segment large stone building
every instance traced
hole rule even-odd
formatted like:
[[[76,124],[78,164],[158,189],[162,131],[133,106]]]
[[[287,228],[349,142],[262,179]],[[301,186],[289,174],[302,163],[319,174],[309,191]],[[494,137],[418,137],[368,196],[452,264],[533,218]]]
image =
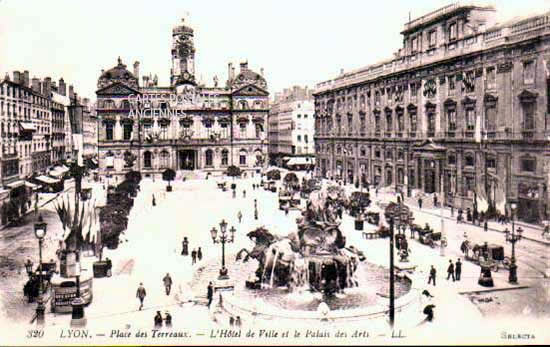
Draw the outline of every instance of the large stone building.
[[[228,79],[225,86],[218,86],[218,78],[214,77],[213,86],[207,87],[197,83],[195,68],[194,30],[183,24],[174,28],[172,34],[172,66],[169,86],[158,86],[158,77],[144,76],[140,86],[139,79],[139,62],[135,63],[131,73],[119,58],[117,65],[109,70],[103,71],[98,81],[97,100],[99,163],[100,175],[119,176],[131,170],[141,171],[144,176],[157,176],[168,167],[177,170],[191,170],[222,171],[231,165],[236,165],[246,172],[256,172],[267,163],[267,140],[266,131],[268,108],[267,84],[262,73],[256,73],[249,68],[247,63],[240,63],[240,70],[237,75],[231,63],[228,67]]]
[[[269,155],[272,162],[280,165],[291,160],[295,163],[305,163],[313,162],[314,152],[314,120],[313,115],[314,111],[312,94],[310,89],[294,86],[293,88],[284,90],[280,93],[276,93],[270,109],[268,123]]]
[[[402,32],[404,45],[391,59],[350,72],[318,84],[315,92],[316,132],[316,149],[319,175],[341,177],[349,183],[363,179],[380,186],[390,186],[410,192],[415,189],[428,193],[441,192],[447,205],[476,208],[482,211],[492,206],[507,214],[512,200],[519,203],[517,214],[520,219],[532,222],[548,219],[550,148],[549,92],[550,88],[550,13],[504,23],[496,23],[494,7],[452,4],[406,23]]]

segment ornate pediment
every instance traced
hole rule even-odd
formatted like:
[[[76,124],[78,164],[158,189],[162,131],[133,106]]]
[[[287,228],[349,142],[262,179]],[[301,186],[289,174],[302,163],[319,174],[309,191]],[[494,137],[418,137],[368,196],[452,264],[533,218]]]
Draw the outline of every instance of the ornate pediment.
[[[96,91],[96,95],[100,96],[123,95],[132,95],[140,94],[139,91],[129,87],[122,83],[119,82],[112,84],[105,87]]]
[[[218,118],[218,123],[230,123],[231,121],[230,117],[226,116],[223,116]]]
[[[249,122],[249,118],[247,116],[241,115],[237,117],[236,121],[239,123],[247,123]]]
[[[411,103],[407,106],[407,111],[410,113],[416,113],[417,111],[417,106]]]
[[[444,102],[444,106],[447,107],[451,107],[456,106],[457,102],[454,100],[450,98],[449,98]]]
[[[445,147],[434,143],[432,139],[428,139],[423,142],[415,147],[415,151],[426,152],[443,152],[447,151]]]
[[[269,94],[267,91],[255,85],[251,84],[249,84],[233,92],[234,97],[235,96],[268,96]]]
[[[263,117],[256,115],[254,115],[252,121],[255,123],[264,123],[265,120],[264,117]]]
[[[467,96],[462,100],[462,104],[467,105],[471,105],[476,103],[476,99],[472,98],[471,98],[468,96]]]
[[[523,90],[518,96],[521,102],[523,103],[527,103],[534,102],[537,97],[538,97],[538,93],[536,92],[532,92],[528,90]]]
[[[496,104],[496,103],[498,100],[498,96],[492,95],[494,94],[486,93],[484,96],[484,103],[487,104]]]
[[[436,107],[436,104],[434,104],[429,101],[427,102],[426,102],[425,106],[426,110],[430,111],[434,111]]]

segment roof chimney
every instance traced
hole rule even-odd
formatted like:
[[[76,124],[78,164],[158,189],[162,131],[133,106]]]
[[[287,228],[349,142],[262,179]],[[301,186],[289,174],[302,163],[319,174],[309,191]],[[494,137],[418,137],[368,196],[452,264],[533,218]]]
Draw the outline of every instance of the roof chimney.
[[[60,78],[59,81],[59,88],[58,88],[60,96],[61,95],[66,96],[66,85],[63,78]]]
[[[140,63],[139,61],[135,61],[133,67],[133,73],[134,75],[137,79],[139,82],[139,67]]]
[[[234,76],[232,75],[233,65],[231,62],[229,63],[228,64],[228,80],[232,80]]]
[[[49,97],[51,96],[52,86],[51,77],[46,77],[43,82],[42,94],[47,97]]]
[[[33,91],[37,93],[41,93],[41,88],[40,81],[37,77],[33,77],[32,80],[32,87],[31,87]]]
[[[52,81],[52,90],[58,92],[57,84],[56,81]]]
[[[21,83],[21,73],[18,71],[13,71],[13,82],[19,84]]]
[[[68,96],[71,99],[73,99],[75,95],[74,91],[74,87],[71,85],[69,85]]]
[[[25,87],[29,87],[30,78],[29,77],[29,72],[30,71],[26,70],[24,72],[24,83],[23,83]]]

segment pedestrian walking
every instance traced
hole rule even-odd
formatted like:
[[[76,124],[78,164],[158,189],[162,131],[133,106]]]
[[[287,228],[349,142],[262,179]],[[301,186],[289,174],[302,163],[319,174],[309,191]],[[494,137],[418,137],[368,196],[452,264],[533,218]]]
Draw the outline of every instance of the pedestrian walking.
[[[156,206],[156,200],[154,194],[152,196],[152,206]]]
[[[241,320],[240,316],[237,316],[235,322],[235,327],[239,329],[241,328]]]
[[[451,205],[451,215],[453,218],[454,214],[454,205]]]
[[[154,318],[154,327],[157,328],[157,329],[162,327],[163,325],[163,319],[160,311],[157,311],[157,312]]]
[[[235,320],[233,316],[232,315],[229,319],[229,323],[230,327],[233,327],[234,325]]]
[[[289,203],[285,205],[285,215],[288,215],[289,213],[289,207],[290,201]]]
[[[438,207],[438,199],[436,194],[434,193],[433,199],[433,203],[434,207]]]
[[[488,230],[488,223],[486,219],[484,222],[484,231],[487,232]]]
[[[186,256],[188,255],[188,242],[189,244],[187,237],[184,237],[183,241],[182,242],[182,250],[181,255]]]
[[[460,281],[461,275],[461,271],[462,263],[460,259],[461,258],[458,258],[456,263],[455,264],[455,277],[456,281]]]
[[[202,252],[201,247],[198,247],[197,255],[198,261],[201,261],[202,259]]]
[[[452,260],[449,260],[449,265],[447,271],[448,273],[447,280],[452,277],[453,283],[455,280],[455,276],[454,271],[455,273],[454,264],[453,265]]]
[[[246,198],[246,190],[243,190],[242,195],[243,193],[243,198]]]
[[[545,238],[545,235],[550,235],[550,225],[545,225],[545,226],[541,235],[541,237]]]
[[[170,311],[165,311],[165,315],[164,322],[165,320],[165,325],[167,328],[171,328],[172,326],[172,317],[169,312]]]
[[[192,264],[195,264],[196,263],[197,253],[196,249],[193,249],[191,253],[192,259]]]
[[[207,297],[208,301],[207,306],[209,309],[212,302],[213,298],[214,290],[212,282],[209,282],[209,284],[207,288]]]
[[[436,286],[436,270],[432,264],[430,271],[428,282],[428,284],[429,284],[433,282],[433,285]]]
[[[242,219],[242,213],[239,209],[239,211],[237,215],[239,223],[241,223]]]
[[[168,272],[164,277],[163,279],[163,283],[165,287],[166,295],[170,295],[171,288],[172,284],[172,280]]]
[[[423,202],[421,197],[418,198],[418,203],[419,209],[422,209],[422,204]]]
[[[140,309],[141,311],[143,307],[143,303],[146,296],[146,291],[144,287],[143,288],[143,283],[140,283],[136,293],[136,297],[139,299],[140,303],[139,311]]]
[[[436,306],[432,304],[429,304],[424,308],[423,313],[426,314],[426,320],[428,321],[432,321],[434,316],[433,309]]]

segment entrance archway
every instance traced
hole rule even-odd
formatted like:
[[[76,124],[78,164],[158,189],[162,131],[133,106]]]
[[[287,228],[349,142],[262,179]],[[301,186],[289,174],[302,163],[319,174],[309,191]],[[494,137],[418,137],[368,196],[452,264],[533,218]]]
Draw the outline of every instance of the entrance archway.
[[[194,150],[180,150],[179,152],[178,150],[179,168],[181,170],[194,170],[196,167],[196,151]]]

